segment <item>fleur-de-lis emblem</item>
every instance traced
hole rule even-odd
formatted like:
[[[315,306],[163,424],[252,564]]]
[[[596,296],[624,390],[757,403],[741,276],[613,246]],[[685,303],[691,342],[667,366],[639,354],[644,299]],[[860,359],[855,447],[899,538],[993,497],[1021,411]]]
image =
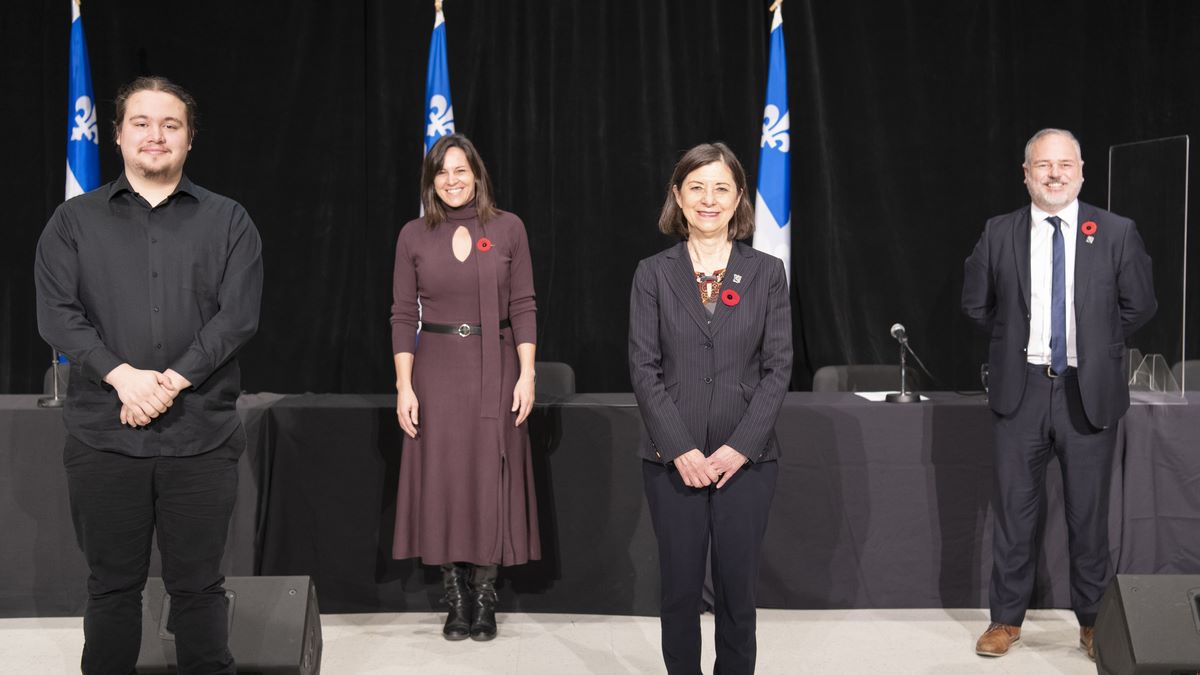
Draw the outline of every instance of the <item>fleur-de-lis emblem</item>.
[[[75,106],[76,114],[74,118],[75,126],[71,131],[71,141],[77,141],[85,138],[98,145],[99,139],[97,124],[97,113],[91,100],[87,95],[79,97],[76,101]]]
[[[439,94],[430,98],[430,105],[429,122],[427,129],[426,136],[435,138],[451,134],[455,132],[453,110],[444,96]]]
[[[790,113],[782,113],[777,106],[770,104],[765,107],[761,146],[775,148],[782,152],[788,152],[790,147]]]

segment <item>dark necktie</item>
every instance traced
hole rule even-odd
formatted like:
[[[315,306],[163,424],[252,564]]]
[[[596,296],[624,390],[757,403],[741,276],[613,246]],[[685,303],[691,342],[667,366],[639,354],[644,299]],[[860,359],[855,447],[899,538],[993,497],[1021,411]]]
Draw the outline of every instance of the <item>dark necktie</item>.
[[[1067,370],[1066,319],[1065,246],[1061,228],[1062,220],[1056,216],[1049,216],[1046,220],[1053,226],[1051,305],[1051,336],[1050,340],[1051,358],[1051,367],[1055,374],[1062,374]]]

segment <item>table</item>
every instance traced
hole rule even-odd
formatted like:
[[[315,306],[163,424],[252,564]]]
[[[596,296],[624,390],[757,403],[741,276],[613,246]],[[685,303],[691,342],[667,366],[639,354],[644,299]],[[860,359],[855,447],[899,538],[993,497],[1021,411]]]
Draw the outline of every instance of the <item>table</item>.
[[[766,541],[758,594],[759,606],[786,608],[986,607],[990,568],[991,414],[981,397],[935,392],[927,402],[905,406],[870,402],[852,394],[789,392],[777,428],[785,451]],[[312,575],[325,613],[437,609],[441,593],[439,570],[389,558],[401,443],[391,395],[299,395],[251,394],[238,401],[250,443],[242,461],[239,497],[225,562],[229,574]],[[642,495],[640,466],[635,451],[641,423],[632,394],[582,394],[538,403],[530,422],[545,559],[502,571],[501,606],[509,610],[651,615],[658,611],[658,573],[655,541]],[[0,527],[9,536],[0,553],[0,616],[76,615],[82,612],[86,571],[74,543],[61,464],[62,431],[58,411],[37,409],[33,397],[0,396]],[[1200,573],[1200,411],[1191,405],[1134,405],[1122,422],[1114,460],[1110,533],[1116,570],[1131,573]],[[1033,604],[1045,607],[1068,607],[1066,540],[1057,463],[1052,463],[1047,482],[1046,537]]]

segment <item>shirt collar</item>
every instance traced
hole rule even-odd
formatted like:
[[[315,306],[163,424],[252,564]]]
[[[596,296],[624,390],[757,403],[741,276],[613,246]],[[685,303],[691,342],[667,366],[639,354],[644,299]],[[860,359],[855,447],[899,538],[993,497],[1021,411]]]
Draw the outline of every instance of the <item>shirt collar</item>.
[[[111,184],[108,195],[110,201],[117,196],[124,192],[128,192],[132,194],[136,194],[128,180],[126,175],[123,171],[118,178]],[[168,200],[176,195],[181,193],[189,195],[194,198],[198,199],[199,197],[195,184],[190,180],[186,174],[183,174],[173,192],[168,196]]]
[[[1052,215],[1057,215],[1069,229],[1073,229],[1078,223],[1079,200],[1075,199],[1056,214],[1051,214],[1042,210],[1035,205],[1031,205],[1031,221],[1036,224],[1046,222],[1046,218]]]

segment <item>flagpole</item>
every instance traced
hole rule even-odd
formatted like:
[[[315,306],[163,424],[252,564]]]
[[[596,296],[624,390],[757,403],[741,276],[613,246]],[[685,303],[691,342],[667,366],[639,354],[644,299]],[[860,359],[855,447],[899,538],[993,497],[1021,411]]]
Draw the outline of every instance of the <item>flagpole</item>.
[[[71,0],[68,82],[68,102],[65,191],[64,199],[69,199],[99,187],[99,141],[100,135],[96,102],[94,96],[83,26],[80,0]],[[51,372],[53,376],[52,397],[39,398],[38,405],[42,407],[62,407],[64,401],[59,384],[59,372],[66,364],[64,357],[52,344]]]

